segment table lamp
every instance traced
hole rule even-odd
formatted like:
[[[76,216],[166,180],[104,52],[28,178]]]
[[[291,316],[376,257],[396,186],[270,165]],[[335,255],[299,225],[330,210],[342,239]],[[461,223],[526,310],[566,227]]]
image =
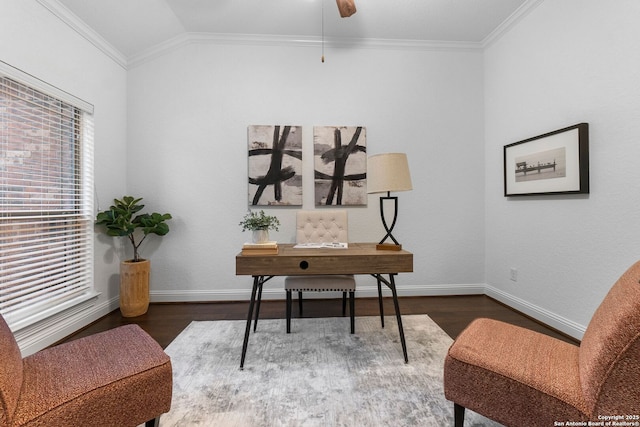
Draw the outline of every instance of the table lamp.
[[[412,190],[412,185],[406,153],[386,153],[382,154],[373,155],[368,158],[367,177],[367,193],[387,193],[387,196],[380,196],[380,211],[382,222],[386,232],[385,235],[376,247],[378,250],[400,250],[403,248],[394,237],[392,231],[396,222],[398,211],[398,200],[397,196],[391,196],[390,192],[405,191]],[[394,212],[393,219],[389,227],[387,223],[384,212],[384,205],[387,200],[393,201]],[[392,243],[385,243],[388,237],[394,242]]]

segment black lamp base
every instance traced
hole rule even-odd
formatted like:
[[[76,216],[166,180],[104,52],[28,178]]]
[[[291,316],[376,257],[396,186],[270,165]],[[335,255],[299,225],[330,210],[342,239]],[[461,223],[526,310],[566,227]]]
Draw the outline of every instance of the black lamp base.
[[[385,236],[381,240],[376,246],[376,250],[387,250],[398,251],[402,249],[402,245],[396,240],[392,234],[392,231],[395,225],[397,219],[398,209],[398,197],[391,197],[389,192],[387,192],[387,196],[380,197],[380,213],[382,222],[386,232]],[[384,202],[388,200],[393,203],[394,214],[390,227],[387,223],[384,212]],[[389,237],[394,243],[384,243]]]

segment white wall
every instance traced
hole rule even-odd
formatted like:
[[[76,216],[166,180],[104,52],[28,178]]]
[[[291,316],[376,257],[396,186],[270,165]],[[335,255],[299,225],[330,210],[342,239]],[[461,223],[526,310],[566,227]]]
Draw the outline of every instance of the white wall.
[[[235,256],[249,236],[237,224],[248,209],[247,158],[247,126],[255,124],[290,124],[303,126],[304,208],[313,208],[312,126],[317,125],[361,125],[366,127],[368,153],[407,152],[415,190],[399,194],[400,214],[394,234],[407,250],[414,252],[415,273],[400,275],[398,285],[401,295],[482,292],[484,279],[484,184],[482,51],[456,51],[348,48],[325,49],[326,63],[320,62],[320,48],[284,43],[268,45],[209,43],[187,43],[160,57],[139,63],[128,72],[128,187],[133,195],[143,196],[150,209],[172,213],[171,232],[161,239],[151,239],[142,254],[152,259],[152,301],[247,299],[250,292],[251,278],[235,276]],[[378,241],[384,234],[378,211],[378,197],[371,195],[367,207],[349,207],[351,241]],[[284,226],[271,236],[281,242],[294,241],[294,208],[264,209],[278,216]],[[265,290],[265,297],[284,298],[280,280],[275,278]],[[372,278],[358,277],[360,296],[371,290]]]
[[[485,50],[486,201],[486,280],[489,287],[488,293],[575,336],[580,337],[593,312],[615,280],[637,259],[640,252],[640,201],[638,160],[640,156],[640,56],[638,52],[640,3],[634,0],[607,2],[596,0],[567,0],[560,2],[546,0],[506,35]],[[504,145],[575,124],[588,121],[590,130],[590,194],[585,196],[503,198],[502,153]],[[509,268],[518,268],[518,281],[514,282],[509,279]]]
[[[161,239],[150,238],[142,254],[152,259],[152,299],[156,301],[247,299],[250,280],[234,276],[234,257],[247,237],[237,225],[247,208],[246,128],[252,124],[292,124],[304,126],[304,208],[313,208],[312,126],[317,125],[366,125],[369,154],[404,150],[409,156],[415,190],[400,194],[400,216],[395,235],[415,256],[415,272],[398,278],[401,295],[477,292],[486,284],[490,295],[578,337],[610,285],[637,257],[638,227],[634,227],[640,202],[636,186],[640,103],[638,92],[640,61],[635,44],[639,37],[640,4],[632,0],[543,2],[484,51],[359,48],[326,49],[326,63],[321,64],[319,47],[290,44],[185,43],[164,54],[136,62],[129,73],[34,1],[6,0],[0,18],[0,59],[93,103],[96,107],[96,187],[100,210],[125,193],[142,196],[150,209],[174,214],[171,233]],[[504,145],[583,121],[591,123],[591,194],[587,196],[504,198],[502,194],[502,149]],[[126,243],[96,235],[96,286],[101,295],[94,309],[49,326],[51,340],[64,335],[117,305],[118,262],[131,256]],[[349,207],[351,241],[377,241],[382,234],[377,196],[370,196],[368,207]],[[293,240],[294,209],[267,209],[280,217],[284,226],[273,237],[284,242]],[[265,297],[283,297],[275,280]],[[518,268],[518,282],[509,281],[509,268]],[[359,284],[367,293],[372,282],[361,276]],[[43,340],[27,347],[47,344]]]
[[[126,191],[125,165],[126,145],[126,71],[106,56],[35,1],[13,0],[3,0],[0,16],[0,60],[7,63],[93,104],[95,108],[95,169],[97,193],[105,200]],[[29,354],[62,338],[116,308],[118,301],[118,264],[110,252],[113,245],[112,238],[105,242],[97,238],[95,253],[95,286],[100,295],[92,307],[79,313],[61,315],[26,330],[20,331],[18,336],[23,354]]]

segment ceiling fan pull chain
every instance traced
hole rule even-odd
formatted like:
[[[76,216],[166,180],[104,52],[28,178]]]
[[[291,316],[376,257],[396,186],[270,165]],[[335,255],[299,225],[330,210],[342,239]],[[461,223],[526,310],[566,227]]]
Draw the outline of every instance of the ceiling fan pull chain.
[[[325,60],[324,55],[324,0],[321,0],[322,7],[321,8],[321,15],[322,13],[321,20],[321,33],[322,35],[321,46],[322,54],[321,61],[323,64]]]

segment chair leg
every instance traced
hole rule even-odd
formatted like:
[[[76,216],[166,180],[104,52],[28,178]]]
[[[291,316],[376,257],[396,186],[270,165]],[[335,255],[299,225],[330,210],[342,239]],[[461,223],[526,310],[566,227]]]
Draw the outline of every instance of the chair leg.
[[[286,290],[286,332],[290,334],[291,318],[292,295],[292,290]]]
[[[354,292],[349,292],[350,313],[350,318],[351,334],[355,334],[355,299]]]
[[[342,305],[342,316],[345,316],[346,312],[346,308],[347,292],[343,292]]]
[[[156,418],[151,420],[150,420],[145,423],[145,427],[158,427],[159,425],[159,417]]]
[[[303,306],[302,301],[303,303],[302,291],[298,291],[298,296],[299,314],[301,318],[303,314]]]
[[[454,426],[457,427],[463,427],[464,425],[465,407],[462,406],[455,403],[454,404]]]

